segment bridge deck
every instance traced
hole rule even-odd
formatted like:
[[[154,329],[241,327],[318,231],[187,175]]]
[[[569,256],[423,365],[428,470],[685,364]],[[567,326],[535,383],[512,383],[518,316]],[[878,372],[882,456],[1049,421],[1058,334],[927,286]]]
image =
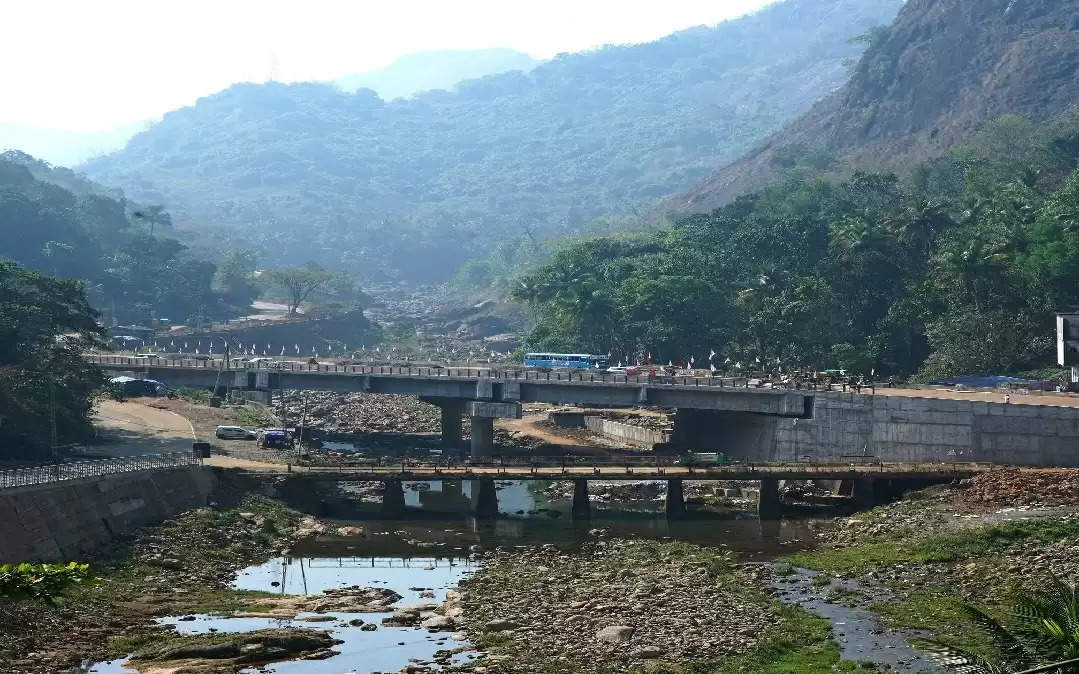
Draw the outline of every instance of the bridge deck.
[[[966,463],[946,464],[887,464],[837,464],[827,465],[781,464],[752,465],[742,464],[706,466],[590,465],[545,466],[541,465],[495,466],[380,466],[344,467],[284,466],[276,472],[304,479],[331,481],[365,481],[398,480],[415,481],[495,478],[505,480],[551,480],[592,479],[608,481],[629,481],[678,479],[701,480],[750,480],[773,479],[791,480],[868,478],[873,479],[960,479],[1000,467],[987,464]],[[261,468],[250,472],[267,473]]]

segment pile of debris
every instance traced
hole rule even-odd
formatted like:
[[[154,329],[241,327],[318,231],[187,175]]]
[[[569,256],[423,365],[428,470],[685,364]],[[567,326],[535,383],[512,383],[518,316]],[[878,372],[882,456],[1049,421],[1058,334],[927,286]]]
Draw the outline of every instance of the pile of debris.
[[[968,489],[963,492],[961,498],[970,503],[1006,503],[1012,505],[1079,505],[1079,469],[1015,469],[992,470],[979,474],[970,480]]]
[[[304,427],[329,431],[350,432],[371,432],[436,433],[440,431],[440,412],[437,407],[423,402],[413,396],[358,393],[305,392],[286,390],[283,399],[276,393],[271,404],[280,417],[284,408],[290,425],[298,425],[303,418]],[[306,395],[306,416],[304,411]]]

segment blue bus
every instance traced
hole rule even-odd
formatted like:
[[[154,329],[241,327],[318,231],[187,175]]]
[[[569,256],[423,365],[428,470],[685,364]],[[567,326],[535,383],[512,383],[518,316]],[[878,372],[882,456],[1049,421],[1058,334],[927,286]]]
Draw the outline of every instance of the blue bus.
[[[606,367],[609,361],[608,356],[602,355],[576,354],[567,354],[542,352],[525,354],[524,367],[557,368],[595,369]]]

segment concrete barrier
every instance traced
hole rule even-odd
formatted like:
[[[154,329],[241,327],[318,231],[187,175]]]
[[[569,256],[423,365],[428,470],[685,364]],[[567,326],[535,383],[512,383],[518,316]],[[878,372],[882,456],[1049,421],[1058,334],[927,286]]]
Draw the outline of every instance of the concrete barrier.
[[[583,419],[586,428],[609,438],[650,449],[657,444],[667,443],[670,438],[669,432],[609,420],[601,417],[585,415]]]
[[[79,560],[87,554],[112,542],[116,537],[140,527],[158,523],[191,508],[204,506],[217,481],[212,469],[192,466],[167,470],[119,474],[50,484],[8,489],[0,492],[0,562]]]

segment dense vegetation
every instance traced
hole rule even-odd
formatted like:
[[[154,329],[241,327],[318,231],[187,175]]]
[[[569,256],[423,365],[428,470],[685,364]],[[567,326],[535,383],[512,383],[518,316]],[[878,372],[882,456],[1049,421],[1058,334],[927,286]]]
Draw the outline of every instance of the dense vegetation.
[[[587,53],[562,55],[527,72],[508,72],[462,83],[455,92],[436,91],[386,103],[369,90],[346,93],[324,84],[240,84],[168,115],[151,129],[135,137],[123,151],[83,165],[91,179],[121,188],[134,200],[165,204],[185,226],[215,227],[222,249],[256,247],[273,266],[302,264],[310,260],[370,277],[400,273],[415,279],[445,279],[465,258],[481,256],[503,241],[541,241],[568,234],[595,233],[586,223],[596,218],[633,215],[638,207],[687,186],[718,164],[732,160],[846,79],[849,62],[864,46],[852,39],[895,17],[902,0],[790,0],[713,28],[691,28],[650,44],[607,47]]]
[[[525,278],[515,293],[532,303],[539,320],[529,340],[533,348],[638,355],[648,352],[660,360],[706,359],[713,348],[722,360],[846,367],[860,373],[942,375],[1015,372],[1054,364],[1054,312],[1079,302],[1079,123],[1073,118],[1038,126],[1016,116],[998,120],[970,142],[937,161],[921,165],[904,181],[891,174],[856,173],[839,183],[814,176],[812,162],[794,158],[781,168],[787,179],[706,215],[693,216],[655,234],[591,240],[559,252],[552,262]]]
[[[97,314],[88,304],[82,283],[52,278],[7,262],[0,262],[0,457],[43,455],[56,445],[84,439],[91,434],[90,419],[92,397],[103,381],[100,371],[82,359],[83,350],[100,340],[103,332],[96,322]]]
[[[254,267],[254,258],[233,254],[219,270],[214,263],[186,252],[186,246],[171,236],[171,218],[159,207],[140,208],[65,169],[55,168],[17,151],[0,154],[0,257],[54,276],[84,280],[92,303],[117,322],[149,324],[151,316],[171,319],[174,323],[203,322],[244,312],[256,290],[247,282]]]

